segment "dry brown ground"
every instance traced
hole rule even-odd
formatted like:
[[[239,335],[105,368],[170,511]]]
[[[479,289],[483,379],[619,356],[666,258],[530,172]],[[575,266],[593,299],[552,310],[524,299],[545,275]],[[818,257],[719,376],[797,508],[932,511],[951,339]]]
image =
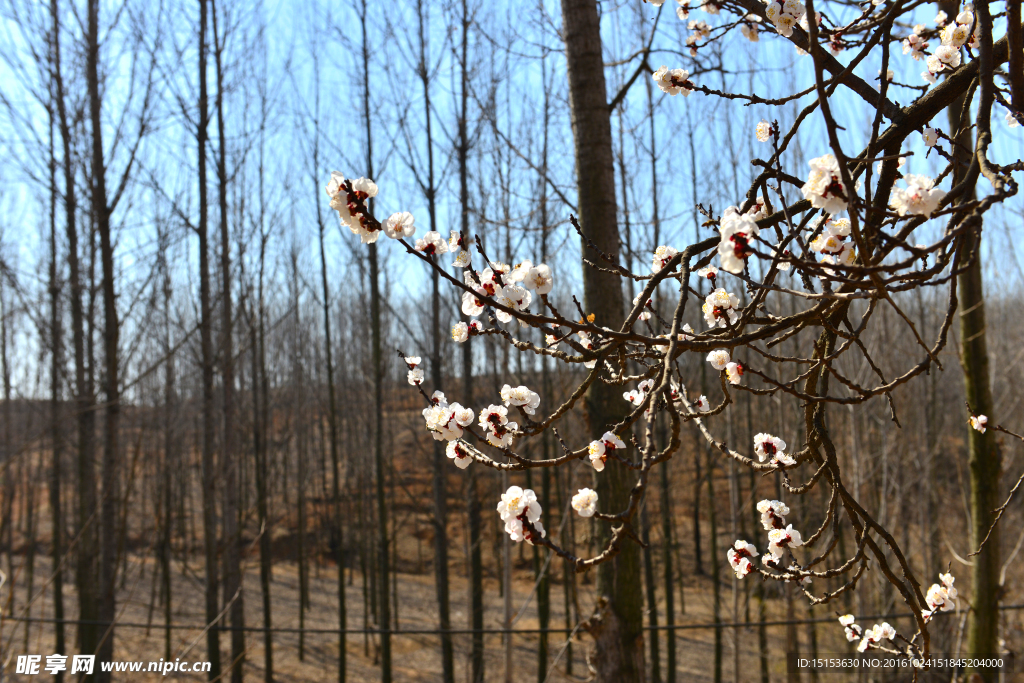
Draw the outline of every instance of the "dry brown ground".
[[[274,681],[297,682],[337,681],[337,640],[334,634],[306,634],[304,660],[298,658],[299,634],[278,632],[273,639]],[[393,648],[395,681],[440,681],[439,639],[435,634],[394,635]],[[436,626],[436,607],[432,574],[398,574],[398,629],[428,629]],[[723,629],[723,681],[760,681],[757,630],[744,627]],[[713,681],[714,637],[711,629],[676,631],[679,681]],[[53,649],[53,626],[32,623],[25,648],[25,624],[6,620],[3,625],[3,645],[6,674],[17,680],[42,680],[38,677],[13,675],[16,654],[50,654]],[[117,631],[115,657],[125,660],[158,660],[163,654],[162,614],[157,607],[152,628],[121,627]],[[131,564],[120,602],[122,623],[146,624],[149,614],[152,565]],[[272,588],[274,627],[298,628],[297,567],[293,564],[275,564]],[[337,621],[334,573],[325,567],[319,576],[311,575],[311,609],[306,616],[306,628],[335,628]],[[193,573],[179,571],[174,573],[174,623],[189,625],[202,624],[202,587]],[[380,681],[374,658],[376,638],[350,634],[348,644],[349,681]],[[685,613],[677,614],[677,624],[706,624],[712,620],[712,593],[709,579],[694,579],[685,588]],[[513,636],[514,681],[536,681],[537,635],[521,634]],[[553,682],[586,680],[588,637],[581,633],[573,640],[571,676],[567,672],[568,657],[563,653],[548,679]],[[172,637],[173,654],[188,660],[206,660],[205,641],[198,629],[174,630]],[[771,680],[785,681],[785,626],[768,628]],[[500,635],[489,635],[485,638],[487,681],[504,681],[504,651]],[[466,578],[456,575],[452,579],[452,627],[465,628],[468,624],[468,599]],[[245,680],[263,681],[263,635],[248,632]],[[814,627],[820,653],[853,651],[842,638],[839,624],[832,622]],[[259,625],[262,620],[257,567],[250,566],[246,579],[246,624]],[[503,608],[498,583],[490,579],[485,583],[486,628],[499,628]],[[347,591],[349,627],[359,628],[364,621],[359,574]],[[455,635],[456,682],[468,681],[469,635]],[[531,571],[517,568],[513,591],[515,610],[520,610],[533,587]],[[1006,612],[1010,648],[1018,651],[1022,642],[1021,612]],[[552,626],[564,626],[561,585],[552,586]],[[515,628],[527,629],[538,627],[535,601],[530,602]],[[729,581],[722,586],[722,620],[732,621],[732,587]],[[49,596],[33,604],[33,617],[52,617]],[[551,634],[549,646],[553,662],[566,644],[563,634]],[[785,619],[784,601],[769,600],[768,619]],[[593,584],[580,586],[579,602],[583,610],[593,602]],[[114,675],[114,680],[159,680],[164,676],[143,673]],[[744,619],[747,596],[740,583],[737,602],[739,621]],[[810,634],[807,625],[797,627],[802,651],[807,653]],[[15,591],[14,614],[24,613],[24,586]],[[170,674],[169,679],[202,680],[199,674]],[[822,679],[826,682],[857,679],[834,673]],[[794,616],[805,618],[808,610],[797,601]],[[37,576],[46,576],[46,561],[40,560]],[[659,636],[664,671],[665,633]],[[756,619],[756,601],[750,599],[751,617]],[[734,637],[739,639],[738,658],[734,660]],[[221,637],[226,658],[228,637]],[[1020,673],[1006,680],[1024,680]],[[829,617],[819,609],[815,617]]]

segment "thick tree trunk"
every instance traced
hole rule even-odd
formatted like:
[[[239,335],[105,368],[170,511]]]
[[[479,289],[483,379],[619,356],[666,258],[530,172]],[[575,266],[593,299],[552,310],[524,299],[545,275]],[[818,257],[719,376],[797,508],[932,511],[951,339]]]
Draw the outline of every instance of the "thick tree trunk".
[[[98,583],[101,593],[98,614],[103,631],[97,654],[100,661],[111,661],[113,652],[117,547],[117,506],[119,501],[118,444],[120,416],[119,371],[118,357],[119,325],[116,308],[115,277],[109,207],[107,201],[101,115],[101,99],[99,77],[99,0],[88,0],[87,57],[86,61],[91,137],[92,187],[92,212],[99,238],[102,275],[101,285],[104,313],[103,347],[104,351],[104,391],[105,403],[104,440],[101,470],[102,482],[102,497],[100,513],[101,552]],[[101,681],[109,680],[109,674],[100,671],[96,678]]]
[[[435,591],[438,608],[438,626],[440,630],[442,677],[443,683],[454,683],[453,645],[451,635],[447,632],[450,628],[450,610],[448,564],[447,505],[445,476],[446,458],[443,444],[439,441],[433,441],[433,461],[434,557]],[[423,88],[426,144],[427,154],[426,183],[421,182],[428,205],[429,230],[436,230],[436,207],[435,200],[437,189],[435,185],[430,81],[431,77],[427,51],[427,39],[419,40],[419,60],[417,71]],[[431,316],[430,331],[431,347],[430,358],[432,391],[442,391],[439,276],[436,269],[431,269]],[[420,36],[426,36],[429,31],[426,2],[417,2],[417,14]]]
[[[471,468],[469,475],[467,513],[468,519],[470,571],[469,591],[470,603],[470,628],[475,632],[471,635],[470,658],[470,683],[484,683],[484,647],[482,630],[484,622],[481,517],[481,507],[479,498],[477,468]],[[461,26],[460,101],[457,156],[459,180],[460,230],[465,241],[469,244],[469,215],[468,156],[470,145],[468,134],[468,90],[469,86],[468,37],[471,21],[467,0],[461,0]],[[462,404],[473,405],[473,339],[469,338],[462,345]],[[468,323],[469,317],[461,313],[461,319]]]
[[[76,482],[77,488],[76,533],[78,538],[76,558],[76,585],[78,597],[78,618],[83,622],[77,629],[79,651],[85,653],[95,653],[98,642],[98,595],[96,582],[98,550],[95,525],[90,522],[97,503],[95,472],[95,398],[86,356],[85,312],[83,308],[83,290],[79,254],[74,157],[72,153],[72,133],[67,112],[60,57],[60,12],[57,0],[51,0],[54,42],[54,78],[63,156],[65,227],[68,249],[69,279],[72,338],[75,367],[74,399],[77,436]],[[91,676],[86,678],[87,683],[92,680]]]
[[[376,244],[370,244],[368,251],[371,304],[371,332],[374,410],[373,417],[373,448],[379,560],[376,576],[378,605],[378,627],[380,631],[380,646],[382,683],[391,683],[392,677],[391,644],[391,608],[389,592],[389,548],[387,504],[383,455],[383,367],[378,252]],[[363,113],[366,132],[365,151],[367,177],[374,176],[373,161],[369,68],[370,48],[367,33],[367,0],[362,0],[360,19],[362,35],[363,97]]]
[[[237,475],[238,463],[235,453],[233,328],[231,259],[227,199],[228,179],[226,167],[226,150],[227,144],[224,113],[224,79],[223,54],[225,37],[219,34],[216,0],[211,0],[212,22],[217,92],[215,100],[218,137],[216,165],[221,250],[220,259],[221,283],[221,322],[220,359],[223,387],[223,430],[221,454],[221,466],[223,474],[224,574],[223,599],[225,604],[230,604],[229,611],[231,631],[231,683],[241,683],[245,654],[244,609],[240,563],[240,542]]]
[[[207,632],[207,655],[212,668],[207,676],[209,681],[218,681],[221,675],[218,614],[218,526],[216,520],[216,473],[214,462],[215,417],[213,407],[214,364],[212,334],[212,310],[210,284],[206,156],[208,116],[207,75],[207,0],[199,0],[200,12],[198,70],[199,90],[197,135],[199,215],[198,225],[200,294],[200,323],[203,425],[202,442],[202,505],[206,577],[205,596],[205,617],[209,628]]]
[[[972,259],[967,268],[957,277],[957,293],[959,304],[960,359],[964,376],[965,397],[973,414],[991,415],[993,407],[986,336],[986,324],[980,236],[968,235],[962,249],[963,259]],[[965,650],[973,657],[984,658],[997,656],[999,635],[998,622],[1001,589],[999,585],[1000,557],[1000,534],[997,526],[978,555],[974,556],[971,574],[971,606]],[[993,511],[1000,505],[999,492],[1001,461],[998,445],[992,431],[981,433],[967,426],[970,499],[970,541],[972,549],[977,549],[994,521]],[[972,157],[964,151],[974,149],[974,137],[968,121],[959,121],[963,105],[962,95],[947,110],[951,136],[959,143],[955,151],[954,185],[963,180]],[[939,3],[939,7],[952,17],[958,10],[959,4],[946,1]],[[994,670],[973,670],[989,683],[997,680],[998,674]],[[974,200],[972,189],[962,201]]]
[[[578,186],[579,219],[584,235],[617,262],[619,248],[611,132],[604,73],[599,13],[596,0],[562,0],[562,6]],[[599,682],[629,683],[644,680],[640,548],[627,541],[615,559],[600,566],[598,572],[599,609],[591,620],[596,644],[592,657]],[[623,298],[619,279],[610,273],[583,266],[584,304],[587,313],[595,313],[598,325],[618,325],[623,313]],[[621,390],[596,381],[586,393],[586,406],[590,432],[598,437],[622,412]],[[632,481],[627,471],[614,467],[598,479],[597,489],[604,509],[618,511],[626,508]]]

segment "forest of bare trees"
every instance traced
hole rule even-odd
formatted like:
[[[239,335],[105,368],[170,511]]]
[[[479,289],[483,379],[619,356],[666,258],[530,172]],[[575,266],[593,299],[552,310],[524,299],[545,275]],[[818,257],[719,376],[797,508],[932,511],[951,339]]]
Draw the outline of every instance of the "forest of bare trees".
[[[0,0],[0,372],[0,679],[117,680],[551,682],[807,681],[1017,680],[1012,658],[1024,649],[1023,495],[1024,259],[1016,244],[1024,219],[1018,188],[1024,164],[1024,34],[1020,0],[986,3],[820,0],[580,0],[246,3],[233,0]],[[830,668],[821,661],[874,656],[899,660],[964,657],[962,665]]]

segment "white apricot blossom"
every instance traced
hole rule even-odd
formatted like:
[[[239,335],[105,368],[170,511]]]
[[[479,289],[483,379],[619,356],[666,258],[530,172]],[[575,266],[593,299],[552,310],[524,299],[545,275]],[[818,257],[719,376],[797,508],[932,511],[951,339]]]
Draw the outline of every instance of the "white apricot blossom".
[[[451,332],[452,339],[457,343],[461,343],[467,341],[469,337],[469,327],[467,323],[463,321],[459,321],[452,327]]]
[[[755,452],[758,457],[760,462],[771,461],[776,461],[780,456],[784,456],[787,445],[785,441],[778,437],[765,433],[757,433],[754,438]]]
[[[811,169],[807,182],[801,187],[802,195],[816,208],[822,209],[831,214],[837,214],[847,209],[849,205],[849,199],[846,194],[841,178],[841,174],[838,162],[832,154],[826,154],[809,162]]]
[[[505,530],[514,542],[520,542],[524,540],[531,544],[539,538],[524,523],[530,524],[541,539],[547,535],[540,520],[542,510],[535,493],[532,489],[523,489],[518,486],[511,486],[502,496],[497,506],[497,511],[505,524]]]
[[[508,408],[502,405],[491,404],[480,413],[478,423],[485,432],[486,440],[493,446],[500,448],[508,447],[512,442],[519,424],[508,420]]]
[[[724,349],[715,349],[710,352],[706,358],[706,359],[716,371],[721,371],[725,369],[729,362],[731,362],[731,357],[729,351]]]
[[[726,365],[725,371],[728,381],[733,385],[737,385],[741,383],[743,374],[745,369],[742,363],[737,361],[732,361]]]
[[[721,264],[724,269],[735,274],[742,272],[747,258],[753,253],[750,243],[759,233],[759,229],[751,214],[740,214],[737,207],[732,206],[726,208],[722,216],[719,229],[721,240],[718,246],[718,252]]]
[[[929,127],[925,127],[922,132],[922,136],[925,146],[930,148],[935,146],[938,141],[938,137],[936,129]]]
[[[452,459],[455,465],[460,469],[466,469],[472,463],[473,458],[466,447],[457,441],[449,441],[446,447],[446,454],[448,458]]]
[[[423,238],[417,239],[415,249],[429,256],[438,255],[447,253],[449,248],[448,243],[437,231],[430,231],[425,234]]]
[[[654,253],[652,267],[652,273],[656,273],[663,269],[672,258],[680,252],[672,247],[663,245],[658,247],[657,247]]]
[[[781,501],[764,499],[757,504],[756,508],[761,515],[761,521],[764,529],[768,531],[784,528],[786,524],[785,520],[785,516],[789,514],[790,510],[786,504]]]
[[[890,200],[890,205],[901,217],[909,214],[930,217],[946,194],[944,190],[934,188],[934,181],[928,177],[923,175],[905,174],[904,179],[908,188],[894,188]]]
[[[971,416],[969,420],[970,426],[975,430],[984,434],[987,428],[988,419],[986,415],[979,415],[977,416]]]
[[[773,557],[777,559],[782,557],[786,548],[794,548],[803,545],[802,538],[800,532],[792,527],[792,523],[783,528],[774,528],[769,531],[769,544],[768,551]]]
[[[759,142],[766,142],[771,138],[773,130],[771,125],[768,121],[762,120],[756,125],[756,137]]]
[[[847,615],[840,616],[838,620],[844,628],[844,634],[849,642],[854,642],[860,640],[863,634],[863,629],[859,625],[855,623],[856,619],[853,614],[845,614]]]
[[[383,229],[387,237],[394,239],[400,239],[404,237],[410,237],[415,233],[414,216],[409,212],[398,212],[391,215],[384,223]]]
[[[675,69],[669,70],[668,67],[663,65],[651,76],[658,87],[668,95],[672,96],[682,93],[686,98],[692,91],[693,84],[689,80],[689,72],[684,69]]]
[[[380,225],[371,220],[365,202],[378,194],[378,187],[373,181],[363,177],[348,182],[340,172],[333,171],[325,190],[330,198],[330,207],[338,213],[340,221],[349,228],[352,233],[360,237],[362,243],[374,243],[381,235]]]
[[[507,407],[516,406],[521,407],[526,414],[531,415],[535,414],[536,410],[540,403],[540,395],[525,386],[512,387],[505,383],[500,392],[500,396]]]
[[[719,327],[723,328],[738,321],[739,317],[737,310],[740,302],[736,295],[727,291],[723,288],[719,288],[708,294],[702,307],[703,315],[707,325],[711,328]]]
[[[601,439],[592,441],[589,445],[588,450],[588,454],[592,465],[596,471],[600,472],[604,469],[609,451],[620,450],[625,449],[625,443],[613,432],[607,431],[602,435]]]
[[[596,505],[598,501],[598,496],[597,492],[589,488],[578,489],[578,493],[574,495],[571,501],[571,506],[581,517],[588,518],[593,516],[596,511]]]
[[[738,579],[742,579],[753,570],[753,566],[749,558],[759,556],[755,546],[743,540],[737,540],[732,547],[727,550],[727,558]]]

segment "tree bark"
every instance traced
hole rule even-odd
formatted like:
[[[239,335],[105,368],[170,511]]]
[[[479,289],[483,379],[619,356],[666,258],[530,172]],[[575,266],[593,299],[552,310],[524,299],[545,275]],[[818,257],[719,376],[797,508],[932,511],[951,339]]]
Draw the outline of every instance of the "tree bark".
[[[468,495],[468,519],[470,574],[469,588],[471,641],[470,652],[470,683],[484,683],[484,646],[482,629],[484,624],[481,508],[478,487],[477,468],[472,468],[469,474]],[[460,87],[460,105],[458,123],[458,144],[456,149],[459,179],[460,229],[463,239],[469,245],[469,217],[468,158],[470,146],[468,135],[468,93],[469,83],[468,48],[468,36],[471,23],[467,0],[462,0],[461,4]],[[463,405],[473,405],[473,340],[470,336],[462,345]],[[461,319],[468,323],[469,317],[461,313]]]
[[[220,362],[223,387],[223,429],[221,455],[221,467],[223,474],[224,574],[223,601],[228,604],[231,630],[231,683],[241,683],[245,656],[244,607],[240,561],[240,542],[237,471],[238,463],[235,453],[233,324],[231,258],[228,219],[226,153],[227,142],[224,113],[224,78],[223,55],[225,36],[221,37],[218,30],[218,16],[216,0],[210,0],[217,90],[215,101],[218,137],[216,165],[221,250],[220,259],[221,283],[221,317]]]
[[[980,233],[966,235],[961,253],[971,261],[957,279],[957,293],[959,304],[960,359],[964,377],[965,398],[974,415],[991,415],[993,407],[986,336],[986,323]],[[971,576],[971,604],[965,652],[982,659],[997,656],[999,635],[998,622],[1001,588],[999,584],[1000,558],[1000,534],[997,526],[979,553],[973,557]],[[993,512],[1002,502],[999,498],[1001,458],[993,431],[982,433],[967,426],[970,501],[970,537],[972,549],[977,549],[987,534],[994,520]],[[951,137],[957,141],[953,185],[963,180],[973,156],[965,151],[974,149],[974,136],[968,122],[959,121],[965,98],[962,94],[947,110]],[[998,672],[976,668],[968,673],[979,674],[986,683],[992,683],[998,679]],[[946,1],[938,5],[952,17],[958,12],[959,4]],[[965,194],[961,202],[974,200],[974,190]]]
[[[391,644],[391,610],[389,591],[389,548],[387,502],[385,487],[385,471],[383,459],[383,364],[381,342],[381,321],[378,252],[376,244],[370,244],[368,248],[371,308],[371,335],[374,407],[373,420],[373,444],[377,517],[379,562],[377,579],[378,601],[378,626],[380,633],[382,683],[391,683],[392,677]],[[370,48],[367,33],[367,0],[362,0],[360,18],[362,37],[363,97],[363,114],[366,133],[365,152],[367,177],[372,178],[374,174],[373,163],[369,68]]]
[[[101,114],[101,99],[99,77],[99,0],[89,0],[87,24],[87,82],[91,130],[92,212],[99,238],[102,273],[101,285],[104,313],[103,347],[104,351],[104,439],[101,469],[102,495],[100,514],[101,545],[99,575],[100,600],[98,614],[102,634],[97,656],[100,661],[111,661],[113,652],[117,551],[117,506],[119,501],[118,444],[120,417],[119,370],[118,356],[119,326],[116,307],[115,278],[109,206],[107,202]],[[109,671],[97,673],[97,681],[110,680]]]
[[[65,226],[68,249],[69,278],[72,342],[75,364],[74,404],[77,435],[76,481],[77,487],[76,533],[78,538],[76,558],[76,585],[78,597],[78,618],[82,621],[77,630],[78,649],[84,653],[95,653],[98,643],[98,595],[96,581],[98,552],[95,525],[90,522],[97,503],[95,471],[95,398],[86,353],[85,312],[83,306],[83,290],[79,254],[74,157],[72,153],[72,133],[66,106],[66,98],[61,68],[60,33],[60,13],[58,0],[51,0],[53,27],[54,80],[63,159]],[[90,683],[94,676],[84,679]]]
[[[49,483],[49,499],[51,519],[51,555],[52,559],[55,644],[55,652],[66,652],[65,638],[63,590],[63,511],[61,503],[61,470],[63,454],[63,433],[61,427],[61,380],[64,369],[62,323],[60,309],[60,299],[61,291],[58,276],[58,250],[56,226],[57,200],[56,155],[54,135],[55,119],[52,102],[49,108],[50,196],[50,259],[49,270],[51,379],[50,386],[50,432],[52,455]],[[55,22],[53,29],[51,60],[56,64],[59,47],[58,26]],[[64,674],[62,670],[56,674],[56,682],[62,683]]]
[[[578,187],[579,220],[584,235],[617,263],[619,250],[611,130],[604,72],[599,13],[596,0],[562,0],[562,7]],[[592,659],[599,683],[644,681],[641,578],[639,546],[627,541],[618,556],[598,568],[599,608],[591,621],[596,642]],[[583,265],[584,305],[586,312],[596,314],[595,324],[616,324],[623,314],[623,298],[619,279],[610,273]],[[598,437],[622,412],[621,392],[601,382],[594,382],[586,394],[586,410],[591,434]],[[625,510],[632,483],[626,472],[614,469],[598,479],[597,490],[605,510]]]
[[[197,134],[199,215],[197,230],[199,245],[200,313],[203,430],[202,437],[202,475],[204,547],[206,575],[205,598],[205,617],[209,628],[207,632],[207,654],[211,667],[207,677],[210,682],[220,680],[221,668],[219,643],[218,604],[219,579],[216,512],[216,473],[214,461],[215,418],[213,404],[214,365],[212,335],[212,310],[210,284],[206,150],[208,141],[207,48],[207,0],[199,0],[200,12],[198,70],[199,90]]]

